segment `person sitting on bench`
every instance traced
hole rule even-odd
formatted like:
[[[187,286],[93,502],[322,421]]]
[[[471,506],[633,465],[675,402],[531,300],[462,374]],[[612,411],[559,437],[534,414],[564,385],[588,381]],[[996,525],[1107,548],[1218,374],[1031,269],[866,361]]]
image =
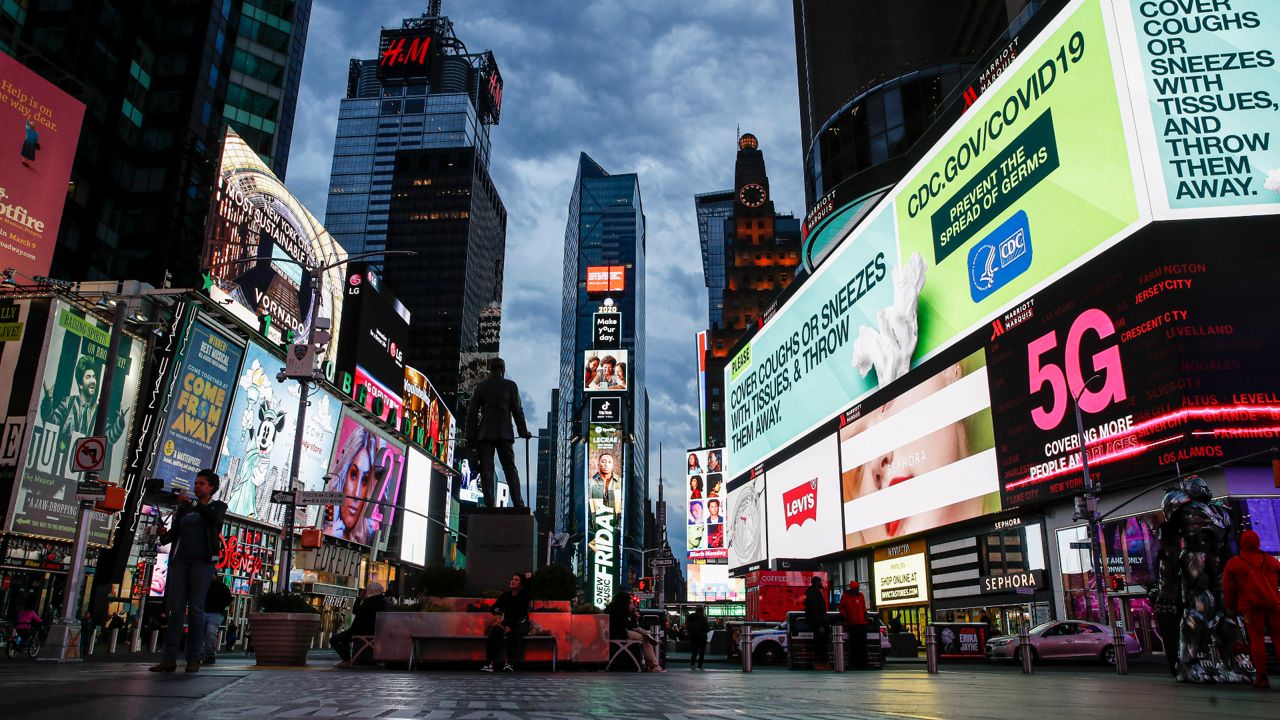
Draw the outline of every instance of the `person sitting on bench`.
[[[330,644],[342,660],[335,666],[343,669],[351,667],[351,648],[354,636],[361,635],[375,635],[376,619],[377,613],[389,610],[390,606],[384,594],[384,588],[376,581],[371,581],[361,592],[354,605],[351,625],[346,631],[334,634],[330,640]]]
[[[494,663],[502,659],[504,672],[515,672],[511,662],[521,657],[521,647],[523,638],[529,633],[530,627],[529,613],[532,601],[532,594],[528,584],[533,574],[527,572],[522,576],[516,573],[509,581],[509,589],[497,598],[490,609],[492,614],[499,617],[487,631],[486,654],[488,662],[481,670],[485,672],[494,672]]]

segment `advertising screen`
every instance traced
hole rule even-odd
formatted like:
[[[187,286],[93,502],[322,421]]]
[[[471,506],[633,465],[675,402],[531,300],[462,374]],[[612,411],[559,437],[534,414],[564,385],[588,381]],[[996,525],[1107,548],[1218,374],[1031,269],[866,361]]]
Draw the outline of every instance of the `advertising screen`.
[[[481,353],[498,353],[500,349],[502,318],[502,312],[501,303],[495,301],[487,305],[481,310],[477,327],[477,350]]]
[[[26,300],[0,300],[0,376],[9,380],[0,384],[0,484],[7,483],[14,477],[24,445],[29,412],[34,393],[38,392],[37,374],[40,369],[33,360],[39,358],[45,344],[46,326],[51,316],[49,310],[51,301],[46,299]]]
[[[348,410],[343,412],[329,467],[327,491],[344,493],[345,498],[339,506],[326,506],[323,529],[327,535],[366,545],[376,542],[378,533],[394,521],[394,510],[406,468],[405,446],[388,438]]]
[[[431,70],[435,59],[441,52],[438,39],[431,28],[404,28],[402,29],[385,29],[381,30],[377,75],[380,80],[391,79],[403,79],[415,77],[426,77]]]
[[[1136,194],[1130,134],[1116,91],[1116,74],[1100,2],[1075,2],[1050,24],[964,116],[749,342],[736,350],[726,367],[726,468],[734,477],[876,388],[887,384],[1065,270],[1078,264],[1144,221]]]
[[[244,346],[198,315],[189,323],[169,396],[171,400],[168,414],[160,434],[159,447],[151,477],[162,478],[169,488],[190,489],[198,470],[214,466],[238,378]]]
[[[722,448],[694,449],[687,451],[686,497],[687,550],[689,560],[704,560],[722,562],[728,559],[728,551],[726,543],[727,492],[722,467]]]
[[[901,388],[902,380],[850,410],[840,431],[845,547],[849,549],[918,533],[1000,510],[999,484],[984,353],[980,349],[909,388]]]
[[[1280,306],[1280,289],[1273,280],[1275,265],[1257,260],[1273,255],[1269,224],[1258,217],[1156,224],[1100,257],[1095,267],[1080,269],[996,321],[988,355],[1004,507],[1023,505],[1079,493],[1083,486],[1075,408],[1080,410],[1091,474],[1106,487],[1154,481],[1154,475],[1179,468],[1186,473],[1273,446],[1280,422],[1280,381],[1273,362],[1280,350],[1273,309]],[[1248,288],[1249,303],[1239,302],[1241,288]]]
[[[628,362],[628,351],[624,349],[613,350],[589,350],[584,353],[584,391],[592,392],[605,391],[626,391],[628,387],[628,380],[630,368]]]
[[[1280,74],[1275,70],[1275,39],[1280,32],[1280,5],[1270,0],[1233,0],[1229,3],[1152,2],[1148,0],[1118,0],[1116,17],[1127,66],[1138,71],[1127,74],[1156,218],[1202,217],[1280,212],[1280,153],[1274,138],[1276,112],[1280,102]]]
[[[586,286],[588,294],[596,294],[619,293],[625,291],[625,266],[588,266],[586,270]]]
[[[459,474],[456,482],[458,499],[464,502],[475,503],[479,502],[482,496],[482,479],[479,462],[473,450],[465,447],[458,447],[455,452],[456,466]]]
[[[726,542],[728,549],[728,563],[730,567],[737,568],[762,562],[767,558],[765,479],[764,472],[753,472],[749,475],[730,482],[727,486],[728,492],[726,514],[729,520],[726,526]]]
[[[620,581],[620,550],[622,534],[622,519],[625,496],[625,461],[621,429],[615,425],[590,425],[586,458],[587,497],[588,559],[591,602],[598,607],[603,607],[611,601]]]
[[[686,599],[691,603],[724,601],[745,602],[745,589],[744,580],[740,578],[729,578],[729,567],[723,564],[691,564],[686,569],[688,574]]]
[[[354,262],[347,265],[344,289],[342,335],[339,342],[337,371],[343,374],[342,388],[377,415],[398,426],[403,403],[405,369],[403,354],[403,343],[409,332],[409,314],[394,297],[381,287],[378,275],[364,262]]]
[[[793,456],[768,469],[767,478],[768,557],[772,560],[778,558],[809,558],[842,550],[841,487],[837,437],[832,435],[823,438]]]
[[[879,548],[875,551],[873,565],[874,587],[874,598],[876,607],[928,604],[930,598],[925,546],[923,539]]]
[[[406,366],[404,372],[405,417],[407,421],[408,434],[412,442],[424,448],[435,457],[447,464],[453,464],[456,428],[454,417],[426,376],[414,368]]]
[[[74,498],[80,474],[72,471],[71,451],[76,440],[93,434],[111,331],[110,324],[58,300],[51,304],[48,333],[39,388],[28,417],[27,444],[18,468],[8,528],[11,532],[69,541],[74,538],[80,504]],[[110,482],[120,482],[143,369],[144,343],[129,334],[122,337],[112,382],[105,434],[108,441],[106,467],[99,477]],[[90,543],[108,545],[110,516],[93,512],[89,536]]]
[[[0,53],[0,124],[7,140],[0,152],[0,269],[11,268],[28,277],[47,275],[50,267],[78,142],[85,106],[5,53]]]
[[[284,186],[258,156],[234,131],[227,129],[206,230],[204,262],[208,295],[253,328],[266,324],[267,339],[280,344],[292,334],[306,336],[313,320],[308,316],[311,282],[304,268],[320,267],[346,257],[346,252],[300,202]],[[319,316],[331,319],[332,338],[325,353],[326,376],[332,378],[342,332],[342,306],[344,274],[339,266],[324,272],[319,303]]]
[[[299,387],[297,382],[280,383],[274,378],[284,362],[253,342],[246,349],[230,410],[216,469],[221,477],[221,485],[215,498],[227,503],[229,513],[280,526],[285,522],[286,505],[270,503],[271,492],[288,488],[296,429]],[[321,490],[340,410],[340,404],[331,396],[319,390],[310,393],[298,479],[306,490]],[[317,511],[314,506],[307,510],[308,523],[313,524]]]
[[[421,566],[426,566],[426,549],[429,524],[426,518],[429,511],[433,464],[428,456],[411,447],[408,452],[408,469],[404,490],[404,510],[401,523],[400,549],[400,560]]]

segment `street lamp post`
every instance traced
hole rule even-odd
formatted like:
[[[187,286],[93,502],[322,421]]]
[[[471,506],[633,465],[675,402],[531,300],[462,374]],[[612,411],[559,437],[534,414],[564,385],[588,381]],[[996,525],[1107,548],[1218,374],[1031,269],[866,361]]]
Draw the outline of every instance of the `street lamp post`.
[[[1098,507],[1099,495],[1091,477],[1084,428],[1079,403],[1079,399],[1094,381],[1102,378],[1102,374],[1095,374],[1086,381],[1077,393],[1071,393],[1079,445],[1080,459],[1082,468],[1083,494],[1077,497],[1075,513],[1077,520],[1083,518],[1087,520],[1100,620],[1102,624],[1109,625],[1109,610],[1106,583],[1105,564],[1102,560],[1101,527]]]

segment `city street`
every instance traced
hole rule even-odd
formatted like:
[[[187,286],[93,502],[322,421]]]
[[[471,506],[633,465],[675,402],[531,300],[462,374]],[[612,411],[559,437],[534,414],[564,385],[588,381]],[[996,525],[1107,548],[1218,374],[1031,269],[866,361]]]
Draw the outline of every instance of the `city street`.
[[[897,666],[881,672],[839,674],[762,669],[748,675],[726,666],[694,673],[675,663],[667,674],[571,672],[486,675],[478,672],[407,672],[366,669],[338,672],[314,656],[309,668],[263,670],[236,660],[195,674],[158,676],[147,673],[143,663],[95,663],[63,667],[23,662],[0,663],[0,695],[5,718],[236,718],[573,718],[584,717],[637,718],[1036,718],[1230,717],[1236,720],[1276,717],[1280,696],[1247,688],[1179,685],[1162,676],[1149,674],[1118,677],[1099,667],[1060,667],[1025,678],[1016,668],[975,666],[946,670],[931,678],[920,665]]]

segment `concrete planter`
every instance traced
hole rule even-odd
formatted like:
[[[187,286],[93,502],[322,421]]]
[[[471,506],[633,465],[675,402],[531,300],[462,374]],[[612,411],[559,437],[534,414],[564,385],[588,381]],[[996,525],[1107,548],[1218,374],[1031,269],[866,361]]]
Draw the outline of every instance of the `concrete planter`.
[[[307,665],[307,653],[313,637],[319,628],[321,619],[319,614],[307,613],[249,613],[248,618],[250,626],[254,651],[258,665],[282,665],[303,666]]]

